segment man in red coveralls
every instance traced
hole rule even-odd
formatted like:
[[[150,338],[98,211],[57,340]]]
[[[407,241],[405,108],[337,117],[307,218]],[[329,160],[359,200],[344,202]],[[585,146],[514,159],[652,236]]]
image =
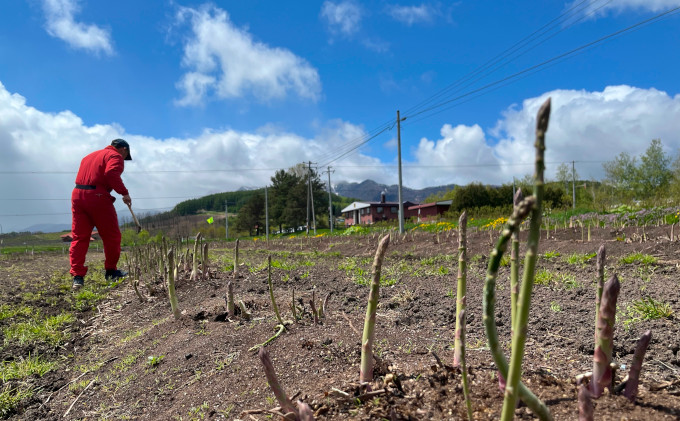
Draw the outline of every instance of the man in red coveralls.
[[[96,225],[103,242],[105,257],[106,280],[113,281],[126,277],[127,273],[116,268],[121,252],[120,242],[121,238],[117,215],[113,204],[116,199],[109,193],[113,190],[122,195],[123,203],[131,205],[129,193],[120,176],[124,170],[124,160],[131,160],[129,143],[122,139],[114,139],[110,146],[90,154],[83,158],[75,181],[76,185],[72,193],[72,242],[70,248],[70,272],[73,277],[73,289],[78,289],[83,286],[88,267],[84,265],[93,229]]]

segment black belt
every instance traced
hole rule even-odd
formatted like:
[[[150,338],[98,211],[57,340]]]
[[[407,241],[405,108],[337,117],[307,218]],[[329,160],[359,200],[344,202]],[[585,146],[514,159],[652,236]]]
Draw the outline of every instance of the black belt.
[[[84,185],[76,184],[75,187],[76,189],[89,190],[95,190],[96,188],[96,186],[92,185]]]

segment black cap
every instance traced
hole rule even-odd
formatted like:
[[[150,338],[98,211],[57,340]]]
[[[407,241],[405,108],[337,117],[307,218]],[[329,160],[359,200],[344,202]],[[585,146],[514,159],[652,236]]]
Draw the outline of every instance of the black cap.
[[[111,142],[111,146],[115,147],[116,148],[125,148],[128,150],[128,154],[125,160],[132,160],[130,151],[130,147],[126,140],[120,139],[115,139]]]

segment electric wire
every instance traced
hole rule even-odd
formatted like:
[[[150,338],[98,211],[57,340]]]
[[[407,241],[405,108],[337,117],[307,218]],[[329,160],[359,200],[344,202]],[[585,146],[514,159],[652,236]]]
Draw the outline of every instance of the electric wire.
[[[502,52],[498,54],[462,77],[430,97],[410,108],[405,110],[405,114],[415,113],[423,106],[446,94],[455,88],[498,63],[523,47],[537,39],[557,26],[562,24],[570,18],[580,12],[591,3],[586,0],[582,0],[580,3],[576,4],[557,17],[553,19]],[[581,18],[562,28],[558,33],[563,31],[571,27],[581,20],[589,16],[591,14],[583,14]],[[613,0],[608,0],[602,7],[611,2]],[[535,46],[525,51],[531,51]]]
[[[542,62],[531,66],[520,71],[475,89],[466,92],[453,98],[446,100],[407,116],[410,118],[423,114],[471,95],[477,93],[504,82],[511,80],[531,71],[542,68],[547,65],[586,49],[640,27],[654,22],[670,14],[675,14],[680,10],[679,6],[639,22],[594,40],[568,51],[560,54]]]

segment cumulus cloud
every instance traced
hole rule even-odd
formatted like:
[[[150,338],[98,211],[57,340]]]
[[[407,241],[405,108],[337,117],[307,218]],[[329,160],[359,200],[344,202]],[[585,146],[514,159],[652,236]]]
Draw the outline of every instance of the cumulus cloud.
[[[437,9],[431,5],[425,4],[424,3],[418,6],[400,6],[396,5],[388,7],[387,12],[392,18],[409,26],[419,23],[427,23],[432,22],[435,17],[438,13]]]
[[[46,113],[28,105],[24,96],[9,92],[0,82],[0,142],[3,146],[0,163],[3,181],[0,185],[0,221],[3,231],[20,230],[38,222],[68,223],[70,219],[70,196],[80,159],[88,153],[108,145],[112,139],[121,137],[129,141],[134,159],[127,162],[123,178],[131,193],[135,210],[140,214],[171,208],[181,200],[213,193],[267,185],[277,169],[287,169],[301,162],[311,161],[323,165],[368,135],[363,127],[344,120],[334,120],[318,123],[313,137],[305,137],[267,125],[252,132],[207,129],[195,137],[161,139],[129,133],[118,124],[85,125],[81,118],[69,111]],[[474,182],[501,184],[533,172],[535,113],[548,96],[552,98],[552,113],[547,138],[547,176],[552,178],[559,163],[575,161],[577,172],[584,178],[602,179],[602,163],[625,151],[634,156],[641,156],[654,138],[660,138],[668,154],[675,157],[680,149],[680,95],[670,96],[662,91],[621,85],[594,92],[579,90],[555,90],[508,107],[502,112],[496,125],[489,130],[477,125],[444,124],[437,139],[422,138],[414,145],[402,144],[404,186],[417,188],[454,183],[463,184]],[[386,160],[375,157],[394,142],[377,141],[330,163],[333,169],[332,182],[359,182],[370,179],[387,184],[397,184],[396,152],[390,148],[388,153],[393,159]],[[117,201],[119,216],[127,216],[127,209]]]
[[[0,159],[3,181],[0,185],[0,221],[4,231],[17,230],[42,222],[70,223],[70,195],[80,161],[86,154],[109,145],[111,140],[120,137],[130,142],[133,160],[127,161],[123,178],[131,193],[135,211],[141,214],[171,208],[181,200],[217,192],[237,190],[242,187],[262,187],[268,183],[277,169],[286,169],[304,161],[314,161],[329,150],[364,135],[362,128],[339,120],[320,125],[317,136],[309,138],[267,126],[254,132],[206,130],[196,137],[162,139],[128,133],[118,124],[85,125],[81,118],[69,111],[46,113],[28,105],[25,98],[18,94],[8,92],[0,82],[0,144],[4,145]],[[378,160],[365,158],[355,153],[344,162],[361,162],[378,165]],[[128,212],[119,199],[116,203],[119,216],[127,216]]]
[[[604,3],[600,0],[588,0],[584,3],[580,0],[576,0],[566,5],[566,10],[575,7],[590,18],[594,19],[598,17],[605,16],[612,12],[617,13],[623,12],[628,10],[639,11],[661,12],[675,7],[680,6],[680,0],[621,0],[605,2]]]
[[[178,23],[189,22],[192,31],[185,41],[182,63],[189,70],[176,85],[184,96],[176,102],[182,106],[190,106],[201,105],[211,94],[220,99],[242,97],[250,94],[258,101],[265,102],[282,99],[291,93],[316,102],[321,92],[321,84],[318,71],[304,59],[283,48],[271,47],[263,43],[255,41],[247,30],[236,27],[230,20],[227,12],[214,6],[204,6],[199,9],[181,8],[177,16]]]
[[[46,25],[47,32],[52,36],[60,39],[64,41],[74,48],[86,50],[93,53],[103,53],[110,55],[114,53],[110,32],[95,25],[76,22],[74,16],[80,11],[76,0],[43,0],[43,9],[47,20]]]
[[[361,25],[362,11],[358,4],[353,1],[345,1],[337,3],[329,1],[325,1],[322,6],[321,13],[321,17],[325,20],[329,30],[332,34],[350,36],[358,32]]]
[[[520,178],[533,172],[536,114],[541,104],[550,96],[552,103],[551,119],[546,139],[546,176],[554,177],[558,164],[575,162],[577,172],[584,178],[600,179],[604,177],[603,162],[610,161],[623,151],[635,157],[643,154],[653,139],[660,138],[667,154],[675,158],[680,150],[680,95],[672,96],[655,89],[643,89],[624,85],[607,87],[602,91],[592,92],[581,90],[555,90],[534,98],[525,99],[520,105],[512,105],[502,112],[496,126],[484,132],[479,126],[458,126],[444,125],[441,130],[441,138],[436,140],[421,139],[414,153],[415,161],[404,164],[415,166],[406,182],[409,187],[422,187],[448,183],[467,184],[475,181],[497,184],[510,183],[514,177]]]

